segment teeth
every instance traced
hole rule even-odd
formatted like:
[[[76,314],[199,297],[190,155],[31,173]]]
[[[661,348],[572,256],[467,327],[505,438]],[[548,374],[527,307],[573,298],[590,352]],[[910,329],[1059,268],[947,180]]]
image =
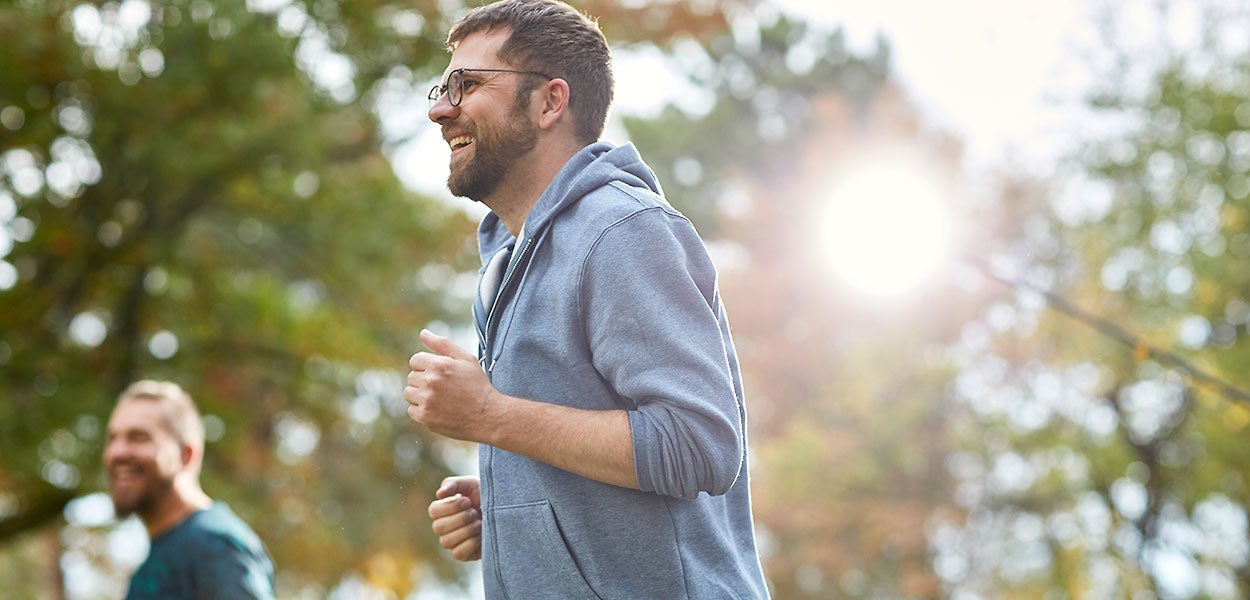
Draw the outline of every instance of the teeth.
[[[459,136],[449,140],[449,145],[453,151],[454,150],[467,145],[472,142],[472,138],[468,136]]]

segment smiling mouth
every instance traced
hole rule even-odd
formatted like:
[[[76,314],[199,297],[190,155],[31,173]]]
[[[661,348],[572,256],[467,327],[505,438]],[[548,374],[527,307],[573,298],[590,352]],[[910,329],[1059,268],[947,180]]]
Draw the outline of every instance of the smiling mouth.
[[[110,479],[114,484],[120,484],[125,485],[141,479],[141,473],[139,469],[131,467],[117,467],[109,471]]]
[[[453,152],[469,145],[473,142],[473,138],[469,136],[457,136],[449,140],[448,143]]]

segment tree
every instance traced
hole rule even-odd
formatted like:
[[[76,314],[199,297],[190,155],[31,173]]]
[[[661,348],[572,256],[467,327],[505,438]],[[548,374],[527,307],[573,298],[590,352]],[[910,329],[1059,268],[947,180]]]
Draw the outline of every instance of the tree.
[[[227,500],[269,540],[277,560],[306,581],[327,584],[346,569],[365,569],[366,549],[435,561],[434,541],[414,535],[423,525],[419,509],[447,470],[434,440],[401,422],[397,379],[369,373],[398,370],[415,345],[413,332],[429,321],[460,319],[437,285],[470,266],[463,215],[437,201],[406,192],[397,185],[368,105],[381,75],[374,48],[359,49],[356,76],[326,90],[311,64],[302,70],[294,59],[317,36],[361,24],[350,13],[334,21],[307,14],[298,29],[282,29],[279,16],[248,10],[242,2],[142,5],[18,2],[2,10],[3,36],[16,42],[3,56],[4,172],[0,194],[13,247],[3,259],[11,276],[3,293],[2,455],[0,473],[12,511],[0,523],[4,539],[55,520],[69,500],[101,488],[98,461],[104,423],[119,390],[137,377],[173,378],[192,391],[212,424],[205,477],[207,489]],[[368,38],[380,46],[387,41],[424,63],[438,50],[433,39],[406,39],[387,25]]]
[[[1082,117],[1105,134],[1088,139],[1068,163],[1072,192],[1025,195],[1007,188],[1020,210],[1021,234],[999,255],[998,272],[1023,287],[992,305],[978,321],[979,343],[964,345],[958,393],[971,410],[960,426],[964,450],[955,455],[972,510],[965,524],[940,528],[935,546],[951,591],[999,597],[1090,597],[1237,598],[1250,593],[1250,542],[1247,529],[1247,449],[1242,440],[1250,411],[1240,391],[1248,388],[1247,283],[1250,145],[1250,98],[1243,83],[1250,77],[1250,53],[1230,41],[1250,23],[1244,8],[1216,2],[1173,2],[1136,16],[1161,34],[1140,39],[1109,12],[1100,32],[1110,47],[1095,55],[1099,82]],[[1169,36],[1163,23],[1177,22],[1180,12],[1193,17],[1195,45]],[[1054,292],[1055,307],[1077,306],[1079,313],[1050,311],[1038,288]],[[1127,348],[1115,331],[1133,336]]]

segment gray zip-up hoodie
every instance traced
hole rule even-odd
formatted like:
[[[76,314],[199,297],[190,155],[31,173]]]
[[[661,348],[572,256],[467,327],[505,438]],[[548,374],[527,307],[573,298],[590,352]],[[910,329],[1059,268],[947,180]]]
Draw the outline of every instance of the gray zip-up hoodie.
[[[628,411],[639,491],[602,483],[484,444],[480,449],[483,512],[483,570],[487,597],[526,600],[538,598],[759,598],[768,596],[755,546],[749,494],[745,415],[738,363],[718,291],[716,271],[692,224],[662,198],[659,183],[631,144],[617,147],[601,142],[585,147],[565,165],[528,215],[521,240],[516,240],[492,212],[479,225],[479,245],[484,265],[499,248],[517,242],[488,323],[481,359],[495,387],[505,394],[584,409]]]

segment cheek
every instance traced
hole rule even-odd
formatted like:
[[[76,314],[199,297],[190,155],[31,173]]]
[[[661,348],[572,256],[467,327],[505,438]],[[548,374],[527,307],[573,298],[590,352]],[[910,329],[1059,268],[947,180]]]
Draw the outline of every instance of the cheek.
[[[159,471],[166,474],[172,474],[178,472],[181,468],[180,451],[176,448],[166,448],[158,452],[154,458]]]

